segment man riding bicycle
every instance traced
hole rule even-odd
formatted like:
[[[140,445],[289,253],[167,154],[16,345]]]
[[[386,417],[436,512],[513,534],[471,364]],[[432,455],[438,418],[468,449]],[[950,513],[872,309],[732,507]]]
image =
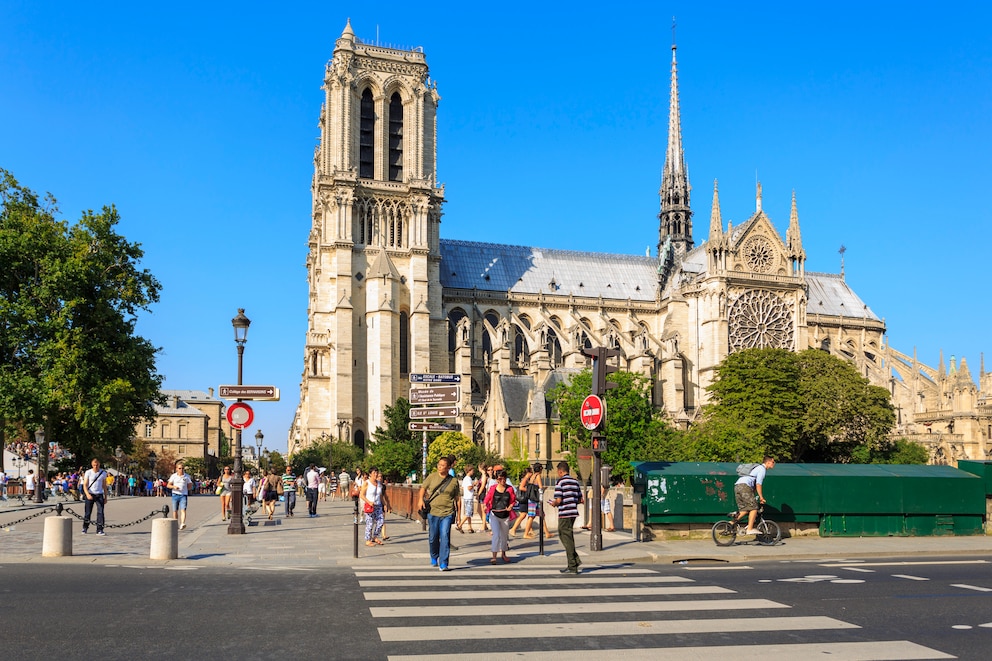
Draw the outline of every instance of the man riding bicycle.
[[[752,468],[748,474],[739,478],[734,486],[735,497],[738,509],[738,515],[736,520],[738,523],[748,514],[748,524],[745,535],[756,535],[761,534],[754,527],[759,507],[759,503],[764,505],[765,501],[763,494],[763,481],[768,470],[774,468],[776,461],[771,455],[765,455],[762,463]]]

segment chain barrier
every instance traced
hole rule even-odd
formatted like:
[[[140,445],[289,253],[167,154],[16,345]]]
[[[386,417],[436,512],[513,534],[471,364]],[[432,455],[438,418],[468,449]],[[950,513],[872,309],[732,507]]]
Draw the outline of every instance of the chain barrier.
[[[116,524],[105,524],[103,528],[121,528],[139,524],[150,519],[159,514],[164,518],[168,516],[170,509],[169,505],[164,505],[160,510],[153,510],[147,515],[130,523]],[[81,521],[85,518],[69,508],[58,504],[54,508],[60,516],[64,511]]]
[[[61,508],[61,504],[54,506],[46,507],[35,513],[18,520],[8,523],[0,524],[0,528],[9,528],[30,520],[41,516],[51,511],[56,511]]]

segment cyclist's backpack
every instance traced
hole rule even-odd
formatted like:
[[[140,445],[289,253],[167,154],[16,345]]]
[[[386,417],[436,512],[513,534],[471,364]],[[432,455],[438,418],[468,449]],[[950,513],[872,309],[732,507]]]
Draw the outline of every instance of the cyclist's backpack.
[[[751,471],[761,464],[755,463],[740,463],[736,469],[736,473],[740,476],[745,476],[750,475]]]

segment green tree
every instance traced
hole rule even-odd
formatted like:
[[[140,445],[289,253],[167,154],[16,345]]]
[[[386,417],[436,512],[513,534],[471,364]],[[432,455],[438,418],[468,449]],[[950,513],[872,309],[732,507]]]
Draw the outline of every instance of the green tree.
[[[436,465],[442,456],[455,455],[455,471],[459,472],[464,469],[466,457],[473,451],[474,443],[470,439],[460,432],[444,432],[437,436],[428,448],[428,474],[431,469],[436,469]]]
[[[922,445],[906,439],[901,438],[890,442],[885,442],[872,446],[867,444],[856,448],[852,454],[852,461],[856,463],[889,464],[926,464],[929,458],[927,449]]]
[[[815,349],[795,353],[779,349],[750,349],[731,354],[717,367],[717,379],[709,388],[714,400],[704,411],[704,422],[687,434],[689,453],[700,459],[712,457],[727,460],[758,461],[764,452],[783,460],[837,462],[860,461],[886,446],[895,417],[886,391],[869,383],[846,361]]]
[[[331,442],[329,437],[322,436],[312,443],[303,448],[298,450],[291,455],[290,460],[290,464],[293,468],[294,474],[299,475],[311,464],[321,467],[329,468],[331,465]]]
[[[607,449],[603,454],[603,462],[613,467],[612,474],[627,478],[633,474],[631,461],[662,460],[669,458],[657,455],[670,453],[678,444],[678,434],[659,418],[652,404],[650,380],[645,376],[620,370],[610,376],[617,386],[605,394],[606,420],[604,431],[607,441]],[[582,402],[591,392],[591,370],[586,369],[572,377],[569,382],[559,384],[550,394],[558,413],[562,435],[562,450],[568,452],[568,461],[574,468],[577,464],[578,448],[591,445],[591,432],[582,426],[579,414]]]
[[[268,470],[274,471],[278,474],[283,473],[287,464],[285,458],[282,453],[270,449],[269,451],[263,452],[262,467]]]
[[[21,186],[8,171],[0,170],[0,347],[0,421],[21,421],[29,430],[42,425],[46,431],[46,443],[55,441],[79,456],[108,454],[117,446],[130,450],[135,424],[154,417],[153,403],[160,400],[161,376],[155,371],[155,347],[135,333],[137,314],[158,301],[160,285],[151,273],[138,267],[144,251],[114,231],[120,217],[114,207],[104,207],[100,213],[86,211],[75,225],[57,219],[58,208],[52,195],[41,201],[35,193]]]
[[[412,472],[416,472],[420,466],[422,441],[419,432],[416,436],[408,428],[410,403],[407,399],[401,397],[391,406],[385,407],[383,416],[386,428],[377,427],[373,433],[370,445],[370,456],[367,460],[369,466],[374,465],[379,468],[388,481],[402,481]],[[436,434],[428,434],[432,439]]]
[[[185,470],[186,473],[197,478],[207,478],[206,462],[202,458],[196,457],[188,457],[183,459]]]

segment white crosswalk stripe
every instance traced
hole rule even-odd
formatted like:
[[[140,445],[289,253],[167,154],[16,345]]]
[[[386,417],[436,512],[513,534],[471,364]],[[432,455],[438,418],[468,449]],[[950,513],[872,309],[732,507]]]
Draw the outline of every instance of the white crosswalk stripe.
[[[828,655],[836,661],[879,661],[885,659],[946,659],[954,657],[907,640],[869,641],[862,632],[853,637],[845,632],[859,630],[859,625],[822,615],[789,615],[790,606],[770,600],[738,596],[734,590],[715,585],[703,585],[690,578],[637,568],[591,568],[579,576],[561,576],[556,569],[535,567],[470,568],[442,574],[428,568],[356,567],[355,573],[390,661],[499,661],[503,659],[534,661],[588,661],[623,657],[625,661],[684,659],[758,659],[771,661]],[[727,636],[745,632],[761,634],[728,647]],[[465,646],[456,641],[484,642],[484,648]],[[611,643],[609,637],[622,639],[622,645]]]

